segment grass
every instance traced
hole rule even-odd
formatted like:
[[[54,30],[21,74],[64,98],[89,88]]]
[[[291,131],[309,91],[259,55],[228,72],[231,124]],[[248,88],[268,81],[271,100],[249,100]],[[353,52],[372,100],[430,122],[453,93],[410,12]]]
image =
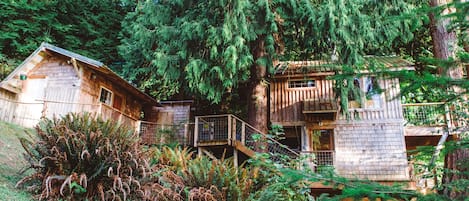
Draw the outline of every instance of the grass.
[[[32,195],[20,189],[16,189],[15,186],[16,182],[20,180],[24,175],[20,175],[19,173],[23,168],[28,166],[27,162],[24,160],[23,156],[24,150],[19,141],[18,137],[29,137],[25,130],[31,133],[34,132],[32,129],[26,129],[22,127],[12,124],[0,121],[0,199],[8,201],[28,201],[33,200]]]

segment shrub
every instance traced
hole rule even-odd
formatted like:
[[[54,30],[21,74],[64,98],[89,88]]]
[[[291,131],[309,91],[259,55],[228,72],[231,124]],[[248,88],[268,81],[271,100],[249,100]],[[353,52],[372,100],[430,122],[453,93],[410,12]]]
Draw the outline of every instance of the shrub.
[[[36,189],[36,193],[39,199],[74,199],[83,200],[87,199],[94,200],[107,200],[112,199],[123,200],[130,198],[137,197],[138,192],[142,192],[139,180],[147,175],[150,170],[139,144],[139,138],[131,129],[110,121],[104,121],[89,114],[80,115],[74,114],[69,114],[59,119],[44,119],[36,126],[38,141],[32,142],[25,139],[20,139],[23,146],[27,153],[25,156],[37,172],[18,181],[17,186],[29,184],[29,189]]]
[[[158,183],[152,191],[152,200],[199,200],[204,201],[243,200],[247,200],[251,193],[259,189],[259,168],[236,167],[231,159],[212,160],[204,156],[192,158],[193,152],[186,149],[162,147],[154,150],[152,165],[160,168],[153,176],[158,179]],[[164,193],[157,193],[164,189]]]

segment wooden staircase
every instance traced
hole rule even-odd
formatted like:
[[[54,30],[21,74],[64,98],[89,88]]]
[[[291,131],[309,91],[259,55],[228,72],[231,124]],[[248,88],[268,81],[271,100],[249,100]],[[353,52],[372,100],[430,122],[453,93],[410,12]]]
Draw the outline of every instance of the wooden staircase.
[[[256,153],[265,154],[272,160],[276,162],[283,162],[282,158],[286,158],[290,159],[297,158],[299,154],[271,137],[261,132],[236,116],[229,114],[223,115],[199,116],[195,117],[194,136],[194,147],[198,148],[200,153],[206,153],[203,148],[208,148],[212,146],[224,146],[224,145],[233,147],[235,151],[239,151],[250,157],[255,157]]]

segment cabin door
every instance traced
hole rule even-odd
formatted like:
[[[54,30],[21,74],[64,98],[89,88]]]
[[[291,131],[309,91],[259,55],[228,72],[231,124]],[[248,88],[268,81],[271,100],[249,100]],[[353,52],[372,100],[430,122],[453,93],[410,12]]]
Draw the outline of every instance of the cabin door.
[[[315,163],[317,164],[317,168],[331,168],[334,164],[334,156],[335,152],[334,143],[334,134],[332,129],[319,129],[315,130],[310,130],[309,137],[310,141],[309,142],[311,153],[313,153],[315,158]]]
[[[44,95],[44,89],[47,84],[47,80],[43,78],[39,79],[30,78],[24,81],[24,85],[22,89],[22,92],[19,97],[19,101],[15,116],[17,123],[26,127],[31,127],[35,126],[40,119],[42,115]]]
[[[71,112],[76,112],[75,110],[80,107],[78,101],[79,87],[47,87],[45,94],[45,101],[44,105],[45,115],[48,118],[59,117]]]

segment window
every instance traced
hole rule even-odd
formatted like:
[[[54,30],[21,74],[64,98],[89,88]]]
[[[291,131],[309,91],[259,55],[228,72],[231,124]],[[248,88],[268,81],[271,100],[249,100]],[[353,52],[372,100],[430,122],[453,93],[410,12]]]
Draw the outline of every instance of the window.
[[[350,91],[348,95],[349,103],[350,108],[381,108],[381,95],[382,91],[379,85],[378,81],[376,77],[363,77],[361,78],[354,78],[353,84],[354,86],[353,91]]]
[[[381,95],[380,95],[382,91],[380,87],[379,86],[377,79],[374,77],[366,77],[364,80],[365,86],[366,106],[368,108],[380,108],[381,106]]]
[[[333,150],[334,150],[334,144],[333,135],[333,131],[331,130],[313,130],[312,133],[311,140],[312,150],[318,151]]]
[[[111,91],[106,89],[102,87],[101,90],[100,97],[99,101],[108,105],[111,105],[112,103],[112,93]]]
[[[294,80],[288,81],[288,88],[300,88],[315,87],[315,80],[311,79],[306,79],[302,80]]]

